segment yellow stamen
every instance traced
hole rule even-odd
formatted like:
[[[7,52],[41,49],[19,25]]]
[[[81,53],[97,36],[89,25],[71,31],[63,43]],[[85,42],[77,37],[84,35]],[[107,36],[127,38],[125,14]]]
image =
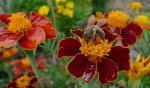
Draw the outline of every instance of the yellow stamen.
[[[88,60],[92,61],[95,60],[99,62],[100,61],[102,60],[99,58],[103,58],[104,56],[108,56],[109,51],[110,52],[112,45],[112,43],[108,43],[108,40],[103,40],[105,41],[102,40],[98,37],[97,37],[95,42],[92,41],[92,39],[87,42],[83,39],[79,38],[79,40],[82,46],[80,49],[82,54],[85,54],[85,56],[89,56]]]
[[[26,88],[30,85],[30,81],[33,79],[31,78],[27,75],[26,74],[20,77],[16,80],[17,88]]]
[[[111,11],[108,15],[107,22],[108,20],[108,25],[115,28],[122,28],[126,27],[127,24],[129,20],[129,16],[125,13],[121,11]]]
[[[10,23],[8,25],[8,30],[13,33],[23,33],[27,31],[28,31],[29,27],[30,29],[32,25],[30,20],[27,18],[21,13],[15,13],[17,14],[12,14],[12,16],[8,19],[10,19]]]

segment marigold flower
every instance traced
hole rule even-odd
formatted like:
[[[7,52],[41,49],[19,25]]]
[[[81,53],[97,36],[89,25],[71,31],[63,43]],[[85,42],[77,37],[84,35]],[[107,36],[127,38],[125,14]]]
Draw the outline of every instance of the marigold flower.
[[[63,15],[67,16],[71,18],[73,17],[74,11],[67,8],[65,10],[64,8]]]
[[[18,74],[21,73],[26,70],[29,72],[33,71],[32,70],[32,66],[31,68],[30,62],[28,58],[23,58],[21,59],[13,60],[11,63],[12,66],[14,66],[13,69],[14,74]],[[38,58],[36,61],[36,65],[38,69],[45,70],[46,66],[44,62],[44,59],[42,58]]]
[[[142,28],[135,22],[130,22],[129,20],[129,16],[126,14],[120,11],[112,11],[101,20],[104,20],[103,24],[104,23],[103,27],[109,30],[111,31],[109,32],[115,33],[121,36],[122,38],[122,42],[123,46],[125,46],[126,48],[126,46],[135,44],[137,39],[136,37],[141,37],[141,36],[143,32]],[[106,23],[105,21],[104,18],[105,19],[107,19]]]
[[[88,83],[97,71],[99,75],[99,80],[101,84],[105,85],[110,82],[115,81],[118,77],[118,71],[124,70],[128,70],[130,69],[129,64],[129,49],[121,46],[113,46],[113,44],[116,40],[118,36],[115,35],[108,31],[109,30],[103,29],[101,30],[100,26],[99,28],[98,25],[99,23],[95,24],[97,25],[92,25],[92,23],[87,23],[89,24],[85,30],[73,30],[72,33],[76,35],[77,35],[77,40],[76,38],[72,38],[70,37],[60,41],[59,46],[58,54],[57,54],[59,59],[65,56],[72,56],[73,58],[73,60],[69,63],[68,67],[68,71],[74,76],[78,78],[83,77],[83,80]],[[93,30],[97,30],[99,32],[95,34],[94,33],[91,37],[87,37],[91,35],[91,34],[87,33],[89,30],[92,34],[95,31]],[[103,30],[104,34],[101,35],[101,34]]]
[[[147,16],[143,15],[138,15],[135,20],[136,23],[140,25],[145,25],[149,23],[149,20]]]
[[[131,66],[130,65],[131,68],[128,72],[128,77],[131,79],[138,79],[145,75],[147,75],[150,71],[150,56],[146,58],[146,59],[139,54],[138,55],[135,62],[134,64],[131,60],[130,62]]]
[[[44,5],[42,6],[38,9],[38,13],[41,15],[48,15],[50,8],[48,6]]]
[[[74,3],[72,1],[68,1],[66,4],[66,7],[71,9],[74,8]]]
[[[17,54],[18,53],[18,49],[13,47],[6,49],[1,48],[0,58],[2,58],[2,60],[6,61],[10,60],[8,59],[10,58]]]
[[[108,24],[110,27],[119,28],[125,28],[129,20],[129,16],[125,13],[121,11],[111,11],[108,15],[107,19],[108,23]]]
[[[55,0],[56,2],[56,4],[61,3],[63,3],[67,1],[68,0]]]
[[[38,80],[37,79],[34,73],[32,72],[31,72],[27,74],[21,74],[16,77],[12,79],[12,82],[6,87],[9,88],[36,88],[36,84]]]
[[[129,5],[129,9],[133,10],[133,11],[137,12],[144,7],[142,5],[141,3],[136,1],[137,2],[133,2]]]
[[[0,17],[0,21],[4,23],[5,25],[4,27],[0,27],[0,34],[1,32],[0,39],[0,46],[7,48],[8,48],[16,44],[17,40],[18,41],[20,46],[25,49],[28,50],[35,50],[38,45],[39,44],[45,40],[45,38],[47,39],[51,39],[56,37],[56,33],[55,30],[52,25],[50,21],[47,17],[43,16],[40,15],[34,12],[31,12],[28,18],[27,17],[24,13],[20,13],[8,14],[10,13],[5,14],[1,14]]]
[[[58,13],[63,13],[64,9],[65,8],[61,5],[58,5],[56,6],[57,10]]]
[[[103,12],[96,12],[95,17],[95,22],[98,22],[99,20],[104,18],[103,14],[101,13]]]

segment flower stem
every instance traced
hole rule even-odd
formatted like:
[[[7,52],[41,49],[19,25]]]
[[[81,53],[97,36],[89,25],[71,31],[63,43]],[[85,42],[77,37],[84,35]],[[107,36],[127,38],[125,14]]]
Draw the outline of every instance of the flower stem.
[[[140,78],[136,79],[129,79],[128,82],[128,88],[140,88],[141,80]]]
[[[36,66],[36,65],[35,61],[36,63],[35,58],[33,51],[27,52],[29,51],[22,50],[25,55],[26,56],[27,56],[30,62],[32,68],[39,82],[40,86],[40,88],[44,88],[44,86],[41,79],[39,72]]]
[[[50,6],[52,14],[54,25],[57,30],[56,19],[56,18],[54,10],[53,1],[52,0],[48,0],[48,2]]]

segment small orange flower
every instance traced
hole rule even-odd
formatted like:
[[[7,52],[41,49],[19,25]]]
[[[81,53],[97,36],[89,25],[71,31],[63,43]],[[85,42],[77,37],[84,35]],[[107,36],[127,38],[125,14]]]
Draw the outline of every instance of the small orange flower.
[[[1,53],[0,57],[5,61],[8,61],[9,59],[10,58],[17,54],[18,53],[18,49],[13,47],[6,49],[1,49]]]
[[[0,27],[0,34],[1,32],[0,39],[0,46],[7,48],[8,48],[16,44],[17,40],[18,41],[20,46],[25,49],[28,50],[32,50],[36,49],[37,46],[46,39],[51,39],[56,37],[56,32],[54,28],[51,23],[51,22],[47,17],[43,16],[40,15],[34,12],[31,12],[28,17],[24,14],[26,13],[18,13],[8,14],[10,13],[5,14],[1,14],[0,17],[0,21],[4,23],[5,25],[4,27]]]

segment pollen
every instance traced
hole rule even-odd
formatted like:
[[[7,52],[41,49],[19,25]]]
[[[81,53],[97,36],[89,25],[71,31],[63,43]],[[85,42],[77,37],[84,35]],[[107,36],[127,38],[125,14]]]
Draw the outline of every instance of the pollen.
[[[105,41],[101,40],[98,36],[95,42],[94,42],[91,40],[90,39],[87,43],[84,39],[79,38],[79,40],[82,46],[81,46],[80,50],[83,55],[84,53],[84,55],[89,57],[88,60],[91,61],[95,60],[96,61],[101,61],[99,58],[102,58],[105,56],[108,56],[109,51],[110,52],[112,45],[112,43],[108,43],[108,40],[103,40]],[[96,57],[100,57],[98,58]]]
[[[25,74],[26,75],[24,75],[20,77],[16,80],[17,88],[28,88],[29,84],[30,86],[30,81],[32,80],[29,76]]]
[[[23,33],[27,31],[28,31],[29,27],[30,29],[32,25],[30,20],[27,18],[21,13],[14,13],[16,14],[12,14],[12,16],[8,19],[10,19],[10,23],[8,25],[8,30],[13,33],[18,33],[16,34],[20,33]]]
[[[129,20],[129,16],[125,13],[121,11],[111,11],[108,15],[107,22],[108,20],[108,24],[110,27],[119,28],[125,28]]]

